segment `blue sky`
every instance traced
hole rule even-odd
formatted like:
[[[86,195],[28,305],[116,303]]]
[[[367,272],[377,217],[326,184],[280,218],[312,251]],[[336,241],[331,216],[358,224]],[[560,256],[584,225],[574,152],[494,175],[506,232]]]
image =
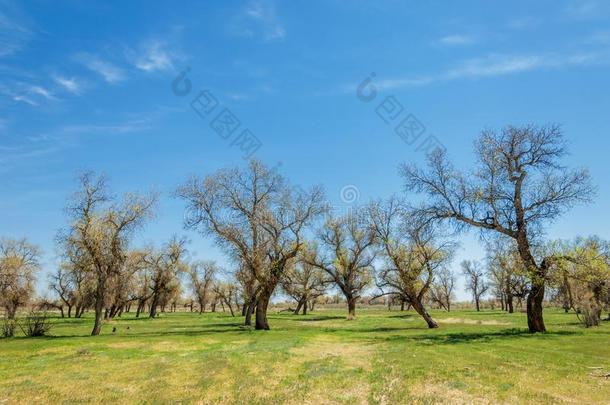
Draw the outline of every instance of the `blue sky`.
[[[341,190],[347,186],[357,187],[360,202],[401,192],[402,184],[397,169],[402,162],[423,162],[425,155],[418,142],[435,138],[460,166],[472,162],[472,144],[481,129],[532,123],[560,123],[570,143],[570,165],[588,167],[599,190],[595,204],[574,209],[549,229],[549,238],[567,238],[594,233],[609,239],[610,222],[605,209],[610,201],[607,155],[610,139],[610,1],[577,1],[501,2],[297,1],[201,1],[176,4],[168,2],[0,1],[0,236],[25,236],[43,248],[45,274],[57,264],[54,237],[66,221],[63,209],[79,172],[90,169],[108,174],[114,192],[154,189],[162,193],[157,217],[138,238],[138,243],[160,243],[175,233],[189,235],[195,258],[223,258],[210,242],[182,229],[183,204],[169,195],[190,174],[207,174],[221,167],[244,164],[244,153],[233,141],[239,132],[248,128],[261,145],[254,155],[301,185],[324,184],[330,199],[341,208]],[[242,123],[228,141],[210,127],[211,117],[199,117],[189,104],[204,88]],[[390,96],[403,107],[399,120],[411,113],[426,129],[416,143],[408,144],[377,114],[376,107]],[[373,72],[377,97],[369,103],[356,97],[357,86]],[[475,237],[465,237],[455,265],[463,258],[483,258]],[[172,91],[172,81],[186,69],[193,90],[181,96]]]

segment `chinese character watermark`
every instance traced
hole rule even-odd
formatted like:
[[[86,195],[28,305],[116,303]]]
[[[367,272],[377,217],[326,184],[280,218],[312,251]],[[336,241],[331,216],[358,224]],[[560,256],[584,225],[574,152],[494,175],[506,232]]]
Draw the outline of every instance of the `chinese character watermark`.
[[[446,151],[445,147],[437,137],[431,134],[426,135],[426,128],[417,118],[413,113],[407,112],[404,107],[397,99],[394,95],[388,95],[376,106],[374,110],[377,116],[387,125],[391,125],[395,133],[409,146],[415,145],[415,152],[422,152],[428,156],[439,151]],[[360,83],[356,90],[356,95],[359,100],[365,103],[369,103],[375,100],[378,95],[378,88],[372,83],[377,75],[373,72]]]
[[[262,147],[262,143],[258,137],[248,128],[243,128],[241,120],[227,107],[222,105],[214,94],[209,89],[204,89],[198,93],[196,97],[190,102],[190,106],[201,119],[205,120],[213,131],[222,139],[230,142],[230,146],[238,149],[242,154],[242,159],[249,159],[253,157],[258,150]],[[173,79],[171,86],[173,94],[180,97],[188,96],[191,92],[193,87],[188,75],[190,72],[190,67],[188,67]]]

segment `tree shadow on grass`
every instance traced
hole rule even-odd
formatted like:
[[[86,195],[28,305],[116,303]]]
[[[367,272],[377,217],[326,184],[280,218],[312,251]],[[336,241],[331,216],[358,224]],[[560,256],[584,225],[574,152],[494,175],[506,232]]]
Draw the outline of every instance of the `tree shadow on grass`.
[[[208,323],[182,329],[177,329],[146,331],[138,331],[138,325],[130,325],[130,330],[126,333],[125,325],[115,324],[104,325],[100,336],[105,337],[114,336],[124,338],[153,337],[174,336],[203,336],[213,334],[232,332],[239,332],[244,330],[242,322],[228,322],[226,323]],[[53,335],[51,331],[51,335],[36,337],[32,337],[18,336],[12,339],[54,340],[78,338],[88,338],[97,339],[89,333],[63,335]],[[114,327],[117,328],[115,334],[110,332]]]
[[[319,315],[311,317],[307,317],[302,315],[291,315],[291,317],[269,317],[270,319],[272,318],[292,321],[305,322],[311,322],[331,320],[345,320],[346,318],[345,316],[329,315]]]
[[[416,317],[416,316],[420,317],[419,315],[411,313],[407,313],[405,314],[401,314],[388,316],[388,318],[399,318],[403,319]]]
[[[420,330],[423,328],[414,326],[402,326],[400,327],[374,327],[352,328],[348,327],[344,328],[324,327],[319,329],[320,332],[327,333],[347,333],[352,334],[357,337],[359,333],[364,334],[378,333],[401,332]]]
[[[412,336],[393,335],[378,339],[389,341],[413,341],[423,345],[442,344],[460,344],[473,342],[484,343],[501,340],[520,339],[544,339],[555,338],[560,336],[581,335],[583,332],[569,331],[558,331],[532,334],[526,329],[512,328],[497,331],[481,332],[435,333]]]

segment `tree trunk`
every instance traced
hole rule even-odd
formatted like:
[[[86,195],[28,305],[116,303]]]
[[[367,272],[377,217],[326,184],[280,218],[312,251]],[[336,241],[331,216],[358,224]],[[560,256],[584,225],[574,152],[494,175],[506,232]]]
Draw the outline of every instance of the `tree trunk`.
[[[303,305],[303,299],[300,299],[298,302],[297,306],[293,313],[294,315],[298,315]]]
[[[254,312],[256,305],[257,300],[256,299],[252,299],[249,304],[246,311],[245,318],[245,323],[243,323],[247,326],[251,326],[252,324],[252,313]]]
[[[404,311],[405,309],[405,304],[404,300],[401,300],[401,302],[400,311]]]
[[[303,307],[302,315],[303,313],[303,315],[307,315],[308,306],[307,299],[306,297],[304,300]]]
[[[149,317],[151,318],[155,318],[157,314],[158,298],[157,294],[154,294],[152,302],[150,308]]]
[[[506,302],[508,313],[514,313],[513,295],[508,295],[506,301]]]
[[[94,327],[91,334],[92,336],[96,336],[100,334],[101,330],[103,314],[103,299],[99,298],[96,299],[95,308],[95,316]]]
[[[568,313],[569,311],[573,306],[573,301],[570,284],[569,283],[567,273],[565,270],[563,274],[564,293],[563,306],[565,313]]]
[[[428,326],[428,328],[432,329],[434,328],[438,328],[438,324],[437,323],[429,314],[426,310],[424,306],[419,300],[415,300],[414,302],[411,302],[411,305],[419,315],[421,315],[426,322]]]
[[[545,288],[543,280],[533,282],[527,298],[527,318],[529,331],[532,333],[539,332],[545,332],[546,330],[543,318],[543,307],[542,305],[544,297]]]
[[[233,307],[230,300],[225,298],[223,298],[221,302],[221,305],[223,300],[225,304],[226,304],[229,309],[230,313],[232,317],[236,317],[235,316],[234,312]],[[223,306],[223,312],[225,312],[224,305]]]
[[[268,330],[270,329],[267,318],[267,311],[268,305],[270,298],[270,294],[266,294],[259,296],[256,308],[255,329],[258,330]]]
[[[354,320],[356,317],[356,299],[352,297],[347,297],[348,311],[348,315],[347,320]]]
[[[104,299],[106,291],[106,279],[102,273],[98,273],[98,284],[96,288],[95,295],[95,318],[94,327],[91,334],[92,336],[96,336],[100,334],[101,330],[103,313],[104,311]]]
[[[71,318],[72,309],[72,305],[68,305],[67,308],[68,306],[67,314],[68,318]]]
[[[247,311],[248,306],[247,302],[244,302],[242,306],[241,316],[245,316]]]

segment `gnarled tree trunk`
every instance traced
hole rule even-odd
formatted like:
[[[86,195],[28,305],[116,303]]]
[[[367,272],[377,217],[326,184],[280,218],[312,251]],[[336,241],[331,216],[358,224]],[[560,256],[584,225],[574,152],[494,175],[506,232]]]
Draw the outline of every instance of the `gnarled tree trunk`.
[[[101,330],[103,314],[103,301],[102,299],[98,299],[96,300],[95,309],[95,318],[94,327],[91,334],[92,336],[96,336],[100,334]]]
[[[437,323],[429,314],[422,303],[418,300],[412,300],[414,301],[410,303],[411,305],[419,315],[423,317],[423,318],[426,322],[429,328],[438,328],[438,324]]]
[[[298,302],[297,306],[293,313],[295,314],[293,315],[298,315],[301,310],[301,309],[303,305],[303,301],[301,298]]]
[[[351,297],[347,297],[348,311],[348,315],[347,320],[354,320],[356,317],[356,300],[355,298],[350,296]]]
[[[270,294],[266,293],[262,293],[259,297],[256,307],[255,330],[268,330],[270,329],[267,318],[267,311],[268,305],[270,298]]]
[[[257,301],[256,299],[252,299],[249,303],[247,308],[246,310],[245,319],[245,323],[243,323],[247,326],[251,326],[252,324],[252,319],[251,321],[252,315],[257,305]]]
[[[545,332],[546,330],[543,318],[543,307],[542,305],[544,297],[545,287],[543,281],[533,281],[530,291],[527,298],[527,318],[529,331],[533,333],[536,332]]]

